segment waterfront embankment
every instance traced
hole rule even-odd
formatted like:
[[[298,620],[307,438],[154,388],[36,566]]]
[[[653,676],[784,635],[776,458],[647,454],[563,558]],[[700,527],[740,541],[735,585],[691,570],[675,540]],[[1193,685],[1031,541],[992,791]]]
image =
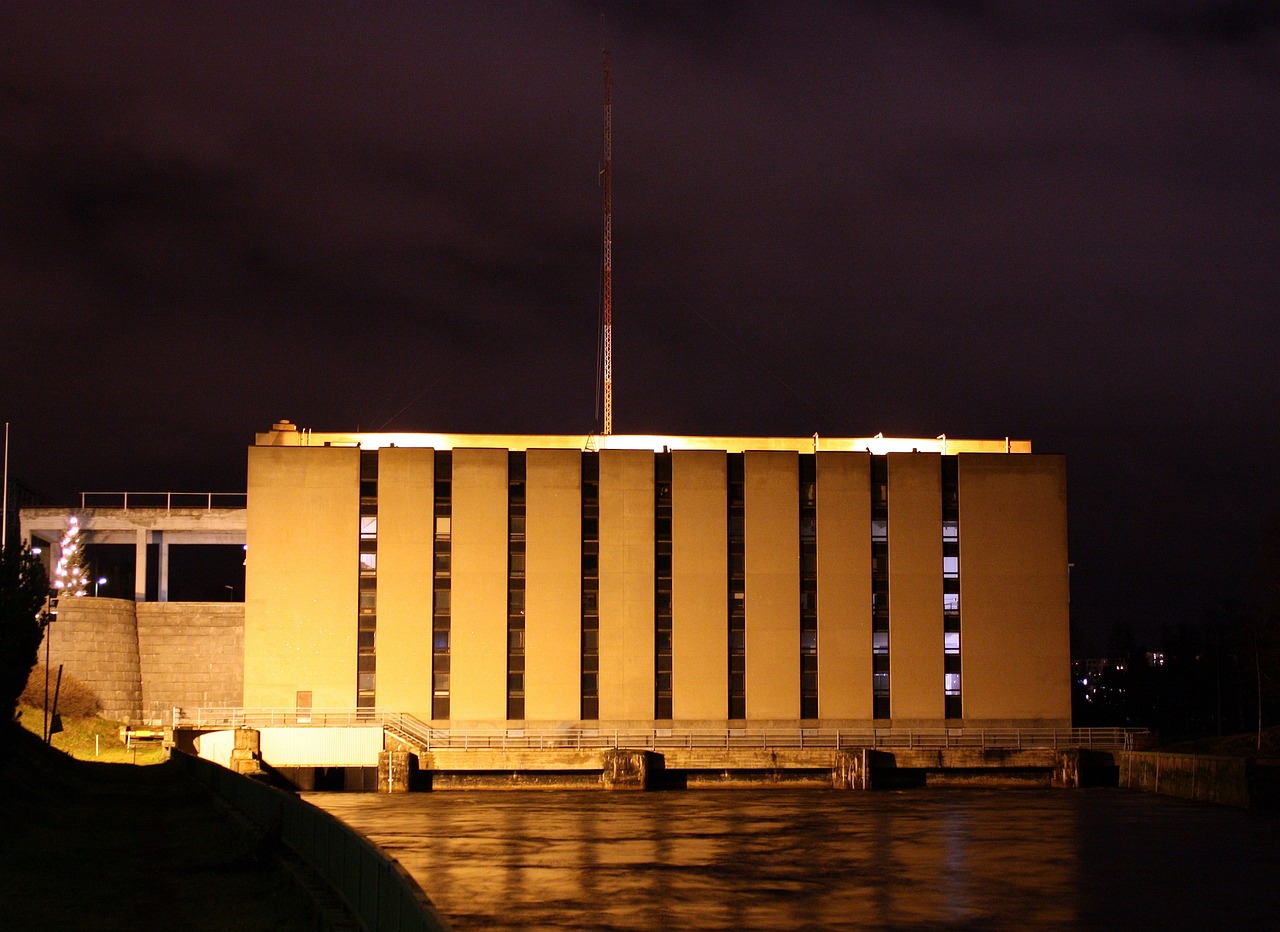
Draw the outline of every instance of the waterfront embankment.
[[[1116,754],[1120,787],[1206,802],[1248,808],[1276,808],[1280,803],[1280,760],[1273,758],[1259,758],[1151,751],[1127,751]]]

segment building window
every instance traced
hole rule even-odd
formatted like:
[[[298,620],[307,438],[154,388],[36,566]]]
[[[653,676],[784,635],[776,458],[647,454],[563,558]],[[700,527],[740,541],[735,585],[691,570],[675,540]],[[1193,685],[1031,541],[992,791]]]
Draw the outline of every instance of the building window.
[[[941,457],[943,580],[943,608],[944,690],[945,716],[949,718],[962,718],[961,669],[960,551],[958,485],[958,458],[954,455]]]
[[[673,670],[672,585],[672,458],[670,453],[661,453],[654,456],[654,468],[655,614],[655,698],[654,719],[671,719],[673,702],[672,674]]]
[[[526,459],[523,451],[510,451],[508,455],[508,508],[509,530],[508,553],[508,628],[507,671],[507,719],[522,720],[525,715],[525,526]]]
[[[728,453],[726,462],[728,486],[727,490],[728,566],[728,705],[727,714],[729,719],[746,719],[745,693],[745,494],[744,490],[745,468],[744,455],[740,453]]]
[[[452,464],[450,451],[436,451],[434,458],[435,483],[434,488],[434,526],[432,640],[432,718],[439,720],[450,719],[451,623],[451,484]]]
[[[872,590],[873,716],[878,719],[890,718],[890,626],[889,603],[889,556],[888,545],[889,523],[887,491],[887,457],[873,455],[870,459]]]
[[[359,459],[359,524],[357,648],[357,664],[356,703],[357,709],[373,709],[376,705],[376,662],[377,554],[378,458],[378,450],[360,450]]]
[[[800,706],[802,719],[817,719],[819,714],[818,691],[819,657],[818,652],[818,604],[816,515],[817,511],[816,488],[816,456],[812,454],[800,454],[798,463],[799,485],[800,625]]]
[[[599,716],[599,614],[598,603],[599,581],[599,459],[597,453],[583,452],[581,463],[582,578],[581,587],[581,719],[596,720]]]

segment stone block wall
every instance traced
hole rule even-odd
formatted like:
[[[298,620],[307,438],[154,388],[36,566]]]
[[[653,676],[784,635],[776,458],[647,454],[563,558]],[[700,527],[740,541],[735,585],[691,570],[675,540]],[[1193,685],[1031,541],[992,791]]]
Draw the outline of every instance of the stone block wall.
[[[1119,781],[1121,787],[1246,808],[1254,804],[1250,790],[1255,763],[1250,759],[1201,755],[1127,751],[1119,754]]]
[[[59,664],[98,693],[104,717],[137,724],[142,719],[142,692],[138,633],[134,610],[135,603],[129,599],[85,598],[60,598],[58,618],[47,630],[50,664],[55,676]],[[45,658],[45,644],[40,646],[39,663],[43,665]]]
[[[166,720],[173,707],[241,706],[243,700],[244,604],[235,602],[137,603],[137,635],[141,673],[141,709],[146,721]]]

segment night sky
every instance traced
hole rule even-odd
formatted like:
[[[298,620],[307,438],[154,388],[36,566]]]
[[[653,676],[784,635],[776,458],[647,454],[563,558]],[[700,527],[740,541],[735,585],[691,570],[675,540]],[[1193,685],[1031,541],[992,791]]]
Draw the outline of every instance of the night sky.
[[[1068,457],[1074,625],[1100,648],[1117,622],[1153,639],[1228,596],[1249,594],[1268,523],[1280,509],[1276,307],[1280,291],[1280,5],[1257,2],[880,2],[838,3],[87,4],[7,2],[0,7],[0,417],[12,423],[11,474],[68,505],[79,490],[243,490],[245,446],[280,417],[317,430],[588,432],[594,428],[601,229],[602,30],[614,58],[614,433],[1015,437]]]

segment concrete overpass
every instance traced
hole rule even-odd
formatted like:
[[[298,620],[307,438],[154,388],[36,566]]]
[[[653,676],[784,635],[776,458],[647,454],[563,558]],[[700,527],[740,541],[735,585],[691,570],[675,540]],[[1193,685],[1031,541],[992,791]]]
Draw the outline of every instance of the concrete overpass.
[[[44,507],[22,509],[20,513],[21,537],[49,554],[48,567],[55,567],[61,555],[59,543],[73,513],[79,518],[82,533],[87,544],[134,544],[135,550],[134,602],[146,602],[149,543],[158,545],[158,602],[169,602],[169,554],[171,546],[210,544],[244,546],[246,541],[245,493],[115,492],[82,492],[80,509]]]

